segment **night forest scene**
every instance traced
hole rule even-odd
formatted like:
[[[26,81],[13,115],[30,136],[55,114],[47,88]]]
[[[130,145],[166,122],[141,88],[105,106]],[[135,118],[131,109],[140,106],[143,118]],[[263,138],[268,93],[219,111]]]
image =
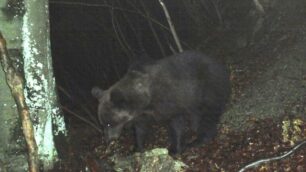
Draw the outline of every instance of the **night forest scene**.
[[[277,171],[306,172],[306,0],[102,0],[2,0],[0,4],[0,137],[0,172],[44,171],[49,172],[169,172],[268,172]]]

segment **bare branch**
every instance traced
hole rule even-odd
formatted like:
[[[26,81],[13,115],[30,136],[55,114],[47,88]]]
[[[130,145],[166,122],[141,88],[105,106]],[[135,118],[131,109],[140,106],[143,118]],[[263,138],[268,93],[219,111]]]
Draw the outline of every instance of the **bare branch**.
[[[172,34],[177,45],[177,47],[179,51],[179,52],[183,52],[183,49],[181,45],[180,41],[178,37],[174,26],[168,11],[166,6],[163,1],[164,0],[159,0],[159,2],[163,9],[167,20]]]
[[[262,14],[266,13],[265,12],[263,7],[261,3],[257,0],[253,0],[253,1],[255,5],[257,10]]]
[[[268,162],[282,159],[292,154],[293,153],[299,148],[303,145],[306,144],[306,140],[304,140],[304,141],[300,143],[294,147],[288,152],[282,155],[270,158],[262,159],[249,164],[239,170],[238,172],[243,172],[248,169],[254,167],[255,167],[263,163],[267,163]]]
[[[166,58],[166,54],[161,42],[157,33],[151,21],[152,20],[147,20],[148,23],[150,28],[157,43],[164,58],[165,56]],[[149,10],[148,10],[143,2],[144,1],[140,1],[141,4],[145,12],[146,17],[150,18],[150,14]]]
[[[97,118],[95,118],[87,107],[83,105],[84,104],[78,101],[76,103],[81,107],[81,111],[82,109],[86,114],[87,115],[88,115],[90,119],[95,126],[98,126],[99,125],[97,121]],[[67,91],[62,87],[58,85],[58,87],[57,85],[59,91],[60,91],[71,100],[75,100],[72,95],[67,92],[69,91]]]
[[[24,136],[27,144],[28,152],[28,157],[29,171],[32,172],[38,172],[39,170],[38,151],[36,142],[34,136],[34,131],[30,115],[29,109],[25,101],[24,88],[24,79],[17,69],[16,70],[13,66],[12,61],[9,56],[6,45],[6,41],[3,37],[1,31],[0,34],[0,61],[4,72],[6,77],[6,81],[11,91],[11,93],[14,99],[17,106],[18,112],[20,116],[22,123],[22,127]]]
[[[116,10],[126,12],[137,14],[149,20],[153,23],[170,32],[169,28],[164,25],[158,21],[153,18],[150,17],[140,12],[135,11],[123,8],[117,7],[107,4],[95,4],[91,3],[73,2],[69,2],[49,1],[49,3],[54,4],[70,5],[81,6],[94,7],[98,7],[111,8],[112,10]]]
[[[90,121],[86,119],[80,115],[67,108],[63,106],[61,106],[62,109],[67,112],[75,116],[81,120],[88,124],[99,132],[102,133],[102,130],[96,125]]]

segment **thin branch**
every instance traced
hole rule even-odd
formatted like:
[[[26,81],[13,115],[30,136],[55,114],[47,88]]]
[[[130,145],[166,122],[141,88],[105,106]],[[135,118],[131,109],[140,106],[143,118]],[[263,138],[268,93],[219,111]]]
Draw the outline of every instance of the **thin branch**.
[[[256,8],[260,13],[260,14],[264,14],[265,12],[263,7],[261,3],[257,0],[253,0],[254,4],[255,4]]]
[[[224,24],[223,23],[223,19],[218,5],[218,1],[213,0],[211,1],[213,5],[213,6],[215,9],[215,11],[217,15],[219,22],[219,23],[222,27]]]
[[[151,21],[152,20],[147,20],[148,23],[150,28],[157,43],[164,58],[166,55],[166,54],[161,42],[159,37]],[[145,12],[146,17],[150,18],[148,17],[150,17],[150,13],[149,10],[148,10],[143,2],[144,1],[140,1],[141,4]]]
[[[183,52],[183,49],[181,45],[180,41],[178,37],[174,26],[168,11],[166,6],[163,1],[164,0],[159,0],[159,2],[163,9],[167,20],[172,34],[176,43],[177,47],[179,51],[179,52]]]
[[[102,130],[93,123],[90,121],[86,119],[80,115],[79,115],[71,110],[63,106],[61,106],[62,109],[67,112],[75,116],[81,120],[88,124],[99,132],[102,133],[103,133]]]
[[[130,57],[134,56],[132,49],[129,44],[127,40],[126,41],[126,37],[122,30],[119,22],[118,19],[117,20],[114,14],[114,10],[112,14],[114,16],[112,16],[114,19],[114,27],[118,28],[117,29],[117,31],[122,40],[122,41],[126,47],[129,52],[128,56]]]
[[[306,144],[306,140],[304,140],[304,141],[300,143],[294,147],[288,152],[282,155],[270,158],[262,159],[249,164],[239,170],[238,172],[243,172],[248,169],[254,167],[255,167],[263,163],[267,163],[268,162],[282,159],[292,154],[293,153],[299,148],[305,144]]]
[[[52,0],[48,2],[51,4],[67,5],[70,6],[80,6],[93,7],[97,7],[110,8],[114,10],[131,13],[139,15],[147,20],[151,21],[152,23],[158,26],[168,32],[171,33],[171,30],[166,26],[162,24],[162,23],[155,19],[142,13],[141,11],[135,11],[119,7],[114,6],[107,4],[96,4],[92,3],[74,2],[70,2],[56,1]],[[182,43],[186,46],[190,48],[190,47],[186,42],[182,41]]]
[[[127,47],[125,43],[124,38],[121,38],[121,34],[120,33],[117,29],[116,25],[117,23],[114,15],[114,11],[111,7],[110,12],[112,25],[115,35],[115,37],[119,43],[124,52],[127,56],[130,56],[130,51],[128,47]],[[115,70],[118,78],[119,78],[119,75],[117,70]]]
[[[94,7],[98,7],[111,8],[111,9],[120,11],[132,13],[137,14],[143,17],[148,20],[152,21],[153,23],[170,32],[170,29],[158,21],[153,18],[151,18],[140,12],[135,11],[126,9],[125,8],[115,7],[111,5],[107,4],[95,4],[91,3],[75,2],[70,2],[54,1],[50,1],[48,2],[52,4],[69,5],[79,6]]]
[[[97,126],[98,124],[96,121],[98,120],[95,118],[94,117],[90,111],[87,107],[83,105],[83,103],[77,101],[77,103],[80,107],[81,105],[81,108],[90,118],[93,123]],[[58,85],[57,88],[58,86],[59,91],[60,91],[71,100],[76,100],[70,95],[72,94],[70,94],[62,87]]]
[[[14,99],[17,106],[18,112],[20,116],[22,123],[22,128],[25,139],[27,144],[28,152],[28,157],[29,171],[32,172],[39,172],[38,150],[34,135],[34,131],[30,115],[29,109],[25,101],[24,88],[24,79],[23,77],[13,66],[11,58],[9,56],[8,51],[6,45],[6,41],[3,37],[1,31],[0,32],[0,61],[4,72],[6,77],[6,81],[11,91],[11,93]]]

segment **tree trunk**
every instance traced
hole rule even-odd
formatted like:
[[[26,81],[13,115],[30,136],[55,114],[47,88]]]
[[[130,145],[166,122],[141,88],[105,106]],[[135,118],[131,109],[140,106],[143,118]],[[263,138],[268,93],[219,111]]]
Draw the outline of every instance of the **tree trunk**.
[[[25,91],[27,97],[26,101],[29,107],[34,126],[35,137],[38,147],[39,160],[41,160],[44,170],[51,169],[58,156],[55,147],[53,134],[57,135],[60,133],[65,134],[65,126],[63,116],[60,116],[60,111],[57,102],[57,96],[55,90],[55,81],[53,73],[52,61],[50,49],[49,16],[48,1],[46,0],[37,1],[29,0],[24,0],[26,12],[23,21],[22,34],[23,32],[23,43],[24,65],[24,71],[27,89]]]
[[[66,131],[63,116],[60,116],[60,111],[57,102],[57,96],[55,90],[55,80],[53,74],[52,62],[50,49],[49,26],[49,12],[47,0],[37,1],[27,0],[13,1],[9,0],[0,2],[0,6],[2,10],[0,10],[0,29],[7,41],[7,47],[11,58],[13,58],[13,65],[25,76],[25,88],[26,102],[29,107],[34,128],[35,139],[38,147],[38,154],[43,172],[52,168],[58,157],[54,142],[54,136],[60,135],[66,135]],[[9,88],[5,80],[5,73],[0,69],[0,146],[0,171],[28,171],[27,158],[25,142],[21,129],[21,121],[18,115],[15,102],[11,96]]]

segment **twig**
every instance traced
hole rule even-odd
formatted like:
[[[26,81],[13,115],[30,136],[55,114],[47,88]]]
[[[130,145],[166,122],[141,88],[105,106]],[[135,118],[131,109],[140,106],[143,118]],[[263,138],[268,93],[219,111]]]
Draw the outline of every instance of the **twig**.
[[[88,115],[93,123],[97,126],[99,124],[95,121],[97,121],[95,117],[92,114],[89,109],[85,106],[80,101],[76,101],[76,105],[77,103],[80,107],[81,105],[81,110],[83,110],[86,114],[87,115]],[[59,85],[57,85],[58,90],[60,91],[71,100],[75,100],[64,88]]]
[[[75,116],[81,120],[88,124],[99,132],[102,133],[103,133],[103,131],[93,123],[90,121],[81,116],[67,108],[63,106],[61,106],[62,109],[67,112]]]
[[[137,14],[149,20],[153,23],[170,32],[169,28],[164,25],[157,20],[156,20],[153,18],[146,16],[146,15],[139,12],[122,8],[113,6],[108,4],[97,4],[91,3],[75,2],[71,2],[53,1],[49,1],[49,3],[54,4],[67,5],[74,6],[79,6],[96,7],[111,8],[111,9],[120,11],[125,12],[127,12]]]
[[[158,45],[163,56],[164,57],[166,57],[166,54],[161,42],[159,37],[153,25],[151,20],[147,20],[147,21],[149,25],[150,29],[152,32],[157,44],[158,44]],[[140,1],[140,3],[143,9],[144,9],[144,14],[145,12],[146,17],[150,18],[150,14],[149,10],[148,10],[143,2],[144,1]]]
[[[213,0],[211,1],[215,9],[215,11],[217,15],[219,22],[220,25],[223,26],[223,20],[220,10],[218,6],[218,1]]]
[[[71,6],[81,6],[92,7],[96,7],[111,8],[112,10],[116,10],[118,11],[131,13],[136,14],[152,22],[152,24],[154,24],[158,26],[168,32],[171,33],[171,30],[166,26],[162,24],[162,23],[150,16],[148,16],[139,11],[140,10],[135,11],[123,8],[114,6],[107,4],[97,4],[93,3],[75,2],[70,2],[56,1],[52,0],[48,2],[51,4],[55,4]],[[182,41],[182,43],[186,46],[190,48],[190,47],[186,42]]]
[[[127,43],[126,42],[124,35],[119,31],[121,31],[118,23],[116,20],[114,13],[114,9],[112,8],[110,8],[110,12],[112,25],[114,31],[115,37],[119,43],[119,44],[124,52],[128,57],[131,57],[130,53],[131,51]],[[118,76],[120,76],[118,72],[118,70],[115,70],[116,73],[118,78],[121,78]],[[114,66],[116,66],[115,64]]]
[[[255,5],[257,10],[262,14],[266,13],[265,12],[263,7],[261,3],[257,0],[253,0],[253,1]]]
[[[254,167],[255,167],[263,163],[264,163],[268,162],[282,159],[288,156],[294,152],[299,148],[305,144],[306,144],[306,140],[304,140],[304,141],[300,143],[294,147],[288,152],[283,155],[278,156],[270,158],[269,158],[258,160],[254,162],[247,165],[239,170],[238,172],[243,172],[248,169]]]
[[[176,44],[179,51],[179,52],[183,52],[183,49],[181,45],[180,41],[178,37],[174,26],[168,11],[166,6],[163,1],[164,0],[159,0],[159,2],[162,7],[164,12],[170,28],[172,34],[174,38]]]
[[[6,45],[6,41],[3,37],[1,31],[0,33],[0,59],[2,67],[6,77],[6,81],[11,91],[11,93],[14,99],[17,106],[18,112],[20,116],[22,123],[23,133],[27,144],[28,152],[28,157],[29,171],[32,172],[39,172],[38,150],[34,135],[34,131],[30,115],[29,109],[25,101],[24,88],[24,79],[20,73],[13,67],[12,60],[10,59]]]

